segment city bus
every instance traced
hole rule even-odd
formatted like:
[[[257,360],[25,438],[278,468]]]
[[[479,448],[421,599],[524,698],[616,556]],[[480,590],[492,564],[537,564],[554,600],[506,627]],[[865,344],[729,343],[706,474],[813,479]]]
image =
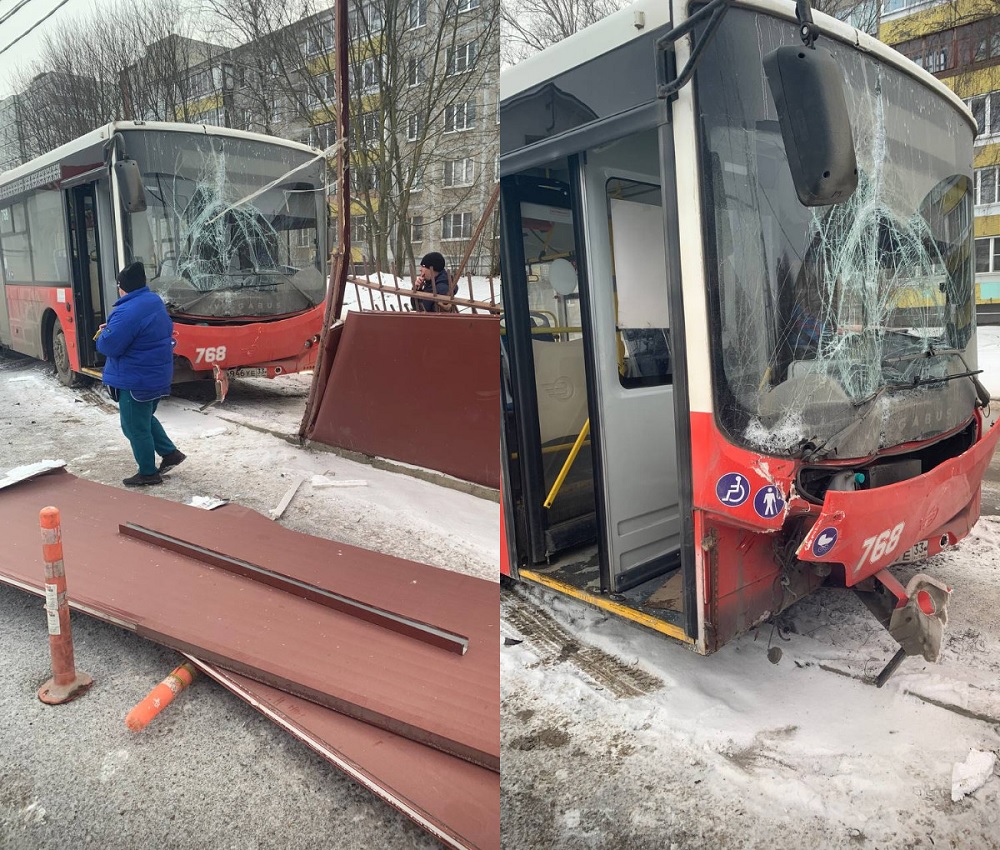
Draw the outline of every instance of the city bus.
[[[901,580],[899,564],[915,565],[964,538],[979,516],[981,479],[997,443],[986,390],[977,377],[972,209],[974,119],[961,100],[917,65],[847,24],[784,0],[715,0],[702,4],[643,0],[501,73],[501,230],[504,277],[501,379],[505,575],[576,597],[679,639],[705,655],[773,617],[823,584],[856,590],[900,645],[899,653],[937,660],[951,587],[921,571]]]
[[[287,140],[211,126],[131,121],[108,124],[0,176],[0,346],[53,363],[59,380],[70,386],[101,376],[103,357],[96,349],[94,336],[117,299],[116,273],[133,261],[143,262],[149,287],[164,300],[175,327],[175,382],[230,374],[272,377],[309,369],[315,362],[326,293],[326,222],[325,159],[320,151]]]

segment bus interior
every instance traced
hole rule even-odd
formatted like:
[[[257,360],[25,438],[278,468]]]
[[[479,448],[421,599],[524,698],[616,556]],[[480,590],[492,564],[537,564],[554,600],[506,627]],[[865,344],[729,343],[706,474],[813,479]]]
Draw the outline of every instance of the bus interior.
[[[508,247],[512,268],[524,271],[505,280],[503,349],[508,406],[505,425],[516,532],[525,543],[521,575],[593,598],[600,596],[635,609],[668,631],[685,629],[680,548],[681,525],[674,425],[673,365],[667,300],[660,156],[656,129],[649,129],[505,178],[502,183],[507,232],[522,236]]]

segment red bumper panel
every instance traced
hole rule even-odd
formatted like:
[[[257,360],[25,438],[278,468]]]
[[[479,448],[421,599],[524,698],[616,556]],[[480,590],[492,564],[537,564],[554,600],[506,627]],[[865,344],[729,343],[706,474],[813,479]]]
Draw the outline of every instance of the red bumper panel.
[[[946,545],[964,537],[979,518],[981,478],[992,457],[1000,434],[1000,427],[995,426],[965,453],[925,474],[906,481],[872,490],[828,491],[820,516],[805,537],[796,554],[802,561],[839,563],[845,565],[846,585],[851,586],[897,561],[915,544],[928,541],[927,555],[933,555],[942,548],[941,537],[947,535]]]

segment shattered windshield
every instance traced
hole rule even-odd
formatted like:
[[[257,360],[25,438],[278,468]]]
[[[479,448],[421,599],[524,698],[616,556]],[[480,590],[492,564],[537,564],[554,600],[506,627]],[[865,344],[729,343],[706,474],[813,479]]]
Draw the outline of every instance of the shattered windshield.
[[[777,455],[863,458],[881,449],[946,433],[969,420],[976,391],[967,373],[975,368],[972,245],[972,128],[954,107],[912,78],[838,42],[823,38],[818,45],[833,52],[843,73],[859,169],[858,191],[842,205],[808,208],[799,204],[790,176],[775,108],[762,68],[763,57],[780,45],[799,43],[795,25],[744,10],[730,10],[696,73],[710,310],[714,337],[713,385],[719,423],[736,443]]]
[[[147,203],[147,211],[131,214],[132,254],[144,263],[150,288],[162,296],[174,318],[219,319],[275,317],[300,312],[322,303],[325,293],[323,234],[325,218],[322,159],[314,162],[309,154],[288,147],[223,136],[127,132],[126,149],[142,170]]]

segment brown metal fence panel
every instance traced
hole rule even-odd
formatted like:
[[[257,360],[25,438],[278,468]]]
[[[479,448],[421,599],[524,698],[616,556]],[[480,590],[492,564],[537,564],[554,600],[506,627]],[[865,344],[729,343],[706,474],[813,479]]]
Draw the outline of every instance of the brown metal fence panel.
[[[352,312],[347,315],[342,336],[309,438],[318,442],[372,456],[388,458],[439,471],[493,488],[499,488],[500,367],[499,360],[499,318],[493,316],[420,314],[416,315],[387,312]]]

